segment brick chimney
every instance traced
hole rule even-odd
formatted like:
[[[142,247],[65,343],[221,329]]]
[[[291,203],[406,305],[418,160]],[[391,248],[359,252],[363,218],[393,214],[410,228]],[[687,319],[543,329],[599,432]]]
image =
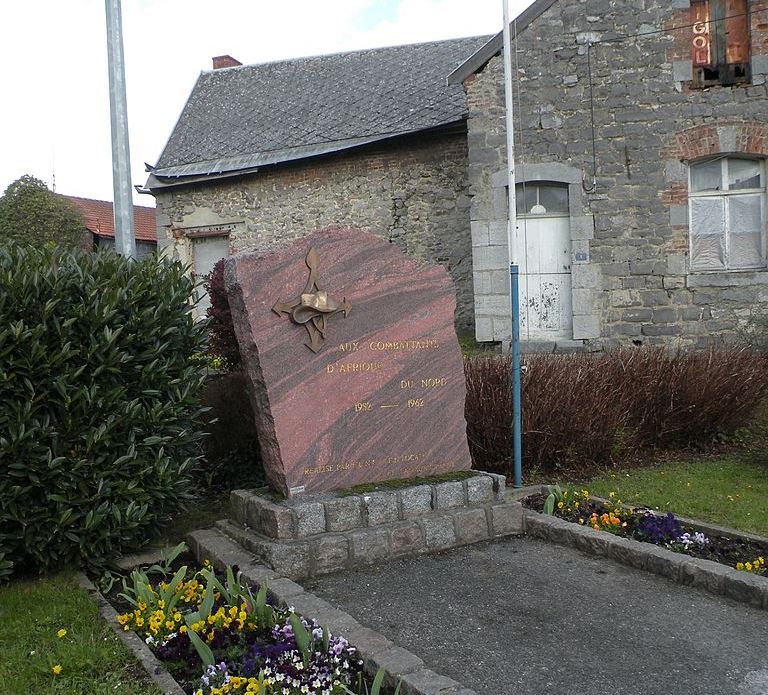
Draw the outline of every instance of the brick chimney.
[[[212,58],[213,68],[215,70],[223,68],[233,67],[242,65],[242,63],[232,57],[228,55],[223,55],[221,56],[217,56]]]

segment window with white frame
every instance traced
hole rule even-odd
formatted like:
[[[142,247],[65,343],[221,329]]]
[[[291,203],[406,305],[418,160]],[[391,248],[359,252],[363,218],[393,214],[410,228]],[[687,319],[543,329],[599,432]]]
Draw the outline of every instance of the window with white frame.
[[[735,270],[765,267],[765,165],[762,160],[731,157],[722,157],[690,165],[689,201],[691,270]]]

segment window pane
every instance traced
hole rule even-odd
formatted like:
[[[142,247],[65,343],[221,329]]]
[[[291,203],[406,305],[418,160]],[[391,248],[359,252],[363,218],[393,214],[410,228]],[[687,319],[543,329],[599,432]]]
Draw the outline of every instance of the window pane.
[[[538,215],[548,214],[553,215],[567,215],[569,211],[568,204],[568,185],[545,183],[526,183],[516,185],[517,203],[517,212],[521,215],[533,214]]]
[[[537,189],[535,184],[516,184],[516,202],[517,214],[522,215],[529,214],[532,209],[537,203]]]
[[[568,186],[552,184],[541,184],[539,187],[539,204],[545,207],[547,214],[568,214]]]
[[[722,164],[720,160],[691,165],[691,192],[713,191],[722,190]]]
[[[761,188],[761,169],[760,162],[754,160],[740,159],[728,159],[728,176],[729,190],[748,189]]]
[[[699,270],[716,269],[723,269],[725,265],[725,217],[724,203],[721,197],[712,198],[691,198],[691,223],[690,227],[692,255],[691,260],[692,267]]]
[[[741,195],[729,197],[729,206],[730,254],[730,268],[744,268],[760,266],[763,264],[762,242],[762,231],[763,227],[761,203],[762,194],[756,195]]]

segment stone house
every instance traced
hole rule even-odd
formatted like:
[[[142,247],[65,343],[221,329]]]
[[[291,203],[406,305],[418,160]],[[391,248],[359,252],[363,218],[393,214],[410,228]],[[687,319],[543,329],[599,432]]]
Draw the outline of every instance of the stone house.
[[[768,1],[756,0],[537,0],[511,26],[514,72],[518,248],[526,249],[521,259],[522,338],[552,346],[576,341],[598,347],[655,343],[699,347],[729,335],[768,302],[768,273],[766,269],[766,158],[768,154]],[[478,340],[507,340],[509,333],[506,164],[502,40],[499,34],[451,74],[450,82],[464,85],[468,103],[468,140],[476,329]]]
[[[159,244],[192,266],[197,276],[207,275],[218,258],[248,247],[267,247],[277,238],[294,238],[328,225],[350,225],[382,235],[411,255],[444,264],[455,281],[458,295],[457,328],[467,334],[474,330],[467,166],[466,99],[461,84],[447,85],[447,75],[489,39],[479,37],[243,66],[227,55],[214,58],[214,70],[202,72],[146,185],[156,200]]]
[[[768,151],[768,0],[537,0],[511,24],[518,213],[517,246],[521,249],[522,335],[529,349],[596,348],[637,344],[701,346],[730,336],[768,301],[765,186]],[[250,246],[267,246],[277,235],[292,237],[329,224],[349,224],[382,234],[411,254],[445,264],[457,284],[457,327],[483,341],[508,342],[510,331],[502,34],[243,67],[227,56],[214,59],[214,70],[202,73],[147,185],[157,200],[159,241],[203,275],[224,254]]]

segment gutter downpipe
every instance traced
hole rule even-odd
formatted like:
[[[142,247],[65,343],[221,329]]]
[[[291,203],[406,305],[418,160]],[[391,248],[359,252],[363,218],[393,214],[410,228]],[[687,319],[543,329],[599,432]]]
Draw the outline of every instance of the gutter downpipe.
[[[512,75],[512,51],[508,0],[503,0],[503,22],[505,109],[508,174],[508,225],[507,229],[510,278],[511,322],[512,388],[513,432],[513,484],[516,489],[522,486],[521,388],[520,339],[519,294],[519,272],[516,223],[515,163]]]

